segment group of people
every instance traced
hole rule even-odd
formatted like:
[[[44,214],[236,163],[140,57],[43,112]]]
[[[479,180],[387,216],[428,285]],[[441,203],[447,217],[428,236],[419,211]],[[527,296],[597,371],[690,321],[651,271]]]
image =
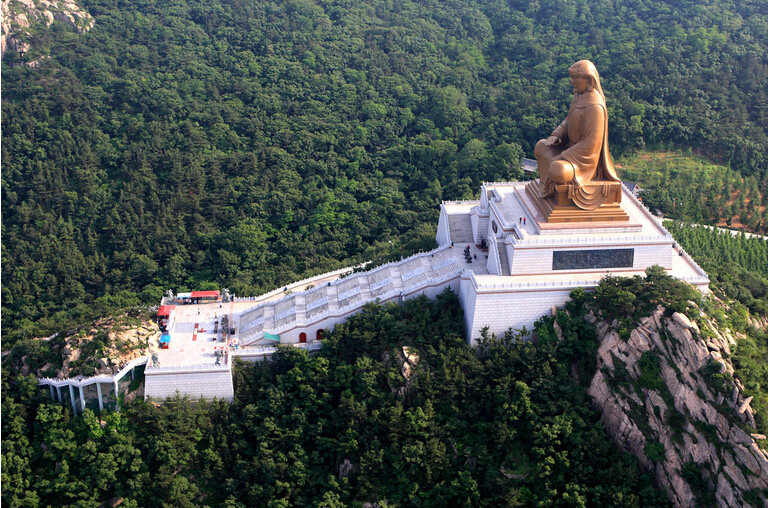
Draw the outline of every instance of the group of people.
[[[471,253],[471,249],[469,245],[467,245],[463,252],[466,260],[468,263],[472,263],[472,261],[473,257]]]

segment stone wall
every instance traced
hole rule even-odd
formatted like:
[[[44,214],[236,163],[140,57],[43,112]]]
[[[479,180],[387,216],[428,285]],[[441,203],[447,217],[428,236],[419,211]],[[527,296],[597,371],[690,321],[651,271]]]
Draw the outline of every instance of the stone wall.
[[[562,306],[568,301],[570,293],[576,286],[525,289],[520,287],[498,288],[491,289],[475,288],[471,278],[462,278],[462,286],[459,294],[465,314],[465,333],[470,345],[476,345],[483,327],[488,326],[491,334],[502,335],[512,327],[516,329],[525,328],[532,332],[535,321],[544,315],[550,315],[552,306]]]
[[[444,245],[436,249],[378,267],[368,272],[352,274],[345,278],[330,282],[303,292],[292,294],[280,300],[266,302],[242,313],[239,318],[239,335],[242,347],[268,344],[269,340],[264,337],[265,332],[280,335],[281,343],[299,343],[301,333],[305,333],[308,341],[314,340],[318,330],[330,328],[362,309],[365,303],[375,301],[382,303],[425,294],[432,299],[449,286],[458,292],[460,267],[450,246]]]
[[[450,243],[450,234],[446,209],[444,203],[441,208],[437,230],[436,241],[439,245],[445,245]]]
[[[298,343],[300,338],[300,333],[305,333],[307,337],[307,341],[310,342],[316,339],[318,330],[332,329],[336,324],[344,322],[351,316],[355,314],[361,310],[365,302],[361,302],[356,305],[351,305],[345,308],[347,311],[337,315],[328,314],[324,318],[314,321],[306,323],[298,323],[293,327],[281,330],[280,335],[281,343]],[[459,292],[459,277],[457,273],[456,276],[447,280],[425,287],[421,286],[415,291],[410,292],[404,289],[402,297],[404,299],[414,298],[424,294],[429,298],[434,299],[444,290],[449,286],[455,292]],[[382,304],[392,301],[399,301],[401,297],[397,294],[391,293],[384,298],[377,301]],[[268,341],[261,341],[261,345]]]
[[[468,270],[462,273],[459,291],[458,290],[460,304],[464,312],[464,333],[465,337],[470,344],[475,344],[477,339],[480,337],[479,330],[474,338],[472,334],[475,328],[474,323],[475,310],[476,306],[477,294],[473,283],[471,279],[471,274]]]
[[[229,366],[203,365],[205,366],[187,366],[175,368],[149,368],[145,370],[145,399],[150,397],[158,403],[169,397],[174,397],[178,390],[182,395],[188,395],[193,401],[200,398],[209,399],[217,398],[232,401],[234,397],[234,392],[231,371]]]

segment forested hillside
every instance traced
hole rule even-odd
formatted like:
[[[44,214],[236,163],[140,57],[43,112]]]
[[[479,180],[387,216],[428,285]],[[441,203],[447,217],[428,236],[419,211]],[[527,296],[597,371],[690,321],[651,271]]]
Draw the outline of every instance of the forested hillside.
[[[747,237],[741,234],[734,236],[730,232],[666,221],[665,225],[684,249],[693,256],[709,275],[711,282],[711,289],[725,300],[734,299],[750,310],[753,315],[768,316],[768,241],[763,237]],[[746,326],[747,309],[740,309],[740,323],[736,329],[743,330]]]
[[[3,365],[3,506],[99,506],[100,502],[129,507],[191,506],[340,508],[374,501],[379,506],[469,507],[534,506],[645,508],[669,506],[664,493],[654,488],[651,473],[641,471],[634,457],[613,447],[584,389],[595,370],[595,329],[581,318],[561,316],[566,338],[557,340],[550,319],[542,321],[539,344],[516,342],[517,334],[485,340],[481,349],[469,349],[461,337],[462,315],[457,296],[447,291],[432,302],[423,297],[398,305],[370,306],[334,330],[318,357],[286,345],[272,362],[258,362],[236,367],[236,401],[191,405],[188,400],[172,400],[159,407],[142,401],[97,418],[90,410],[73,419],[66,408],[36,395],[33,378],[20,377],[10,384],[8,362]]]
[[[400,254],[432,240],[440,200],[472,196],[482,181],[519,178],[519,160],[565,116],[569,102],[568,65],[581,58],[591,58],[601,72],[609,106],[611,149],[616,153],[669,144],[693,148],[728,164],[741,176],[754,176],[765,196],[768,108],[768,9],[762,0],[681,2],[618,0],[614,2],[560,1],[324,1],[172,0],[168,2],[87,0],[82,3],[97,21],[89,33],[77,35],[58,23],[34,31],[31,50],[23,55],[8,52],[2,63],[2,306],[4,342],[54,331],[113,307],[157,300],[164,290],[228,286],[237,294],[253,294],[310,273],[384,255]]]
[[[768,182],[759,175],[744,176],[738,171],[683,151],[655,152],[640,151],[616,160],[620,167],[620,175],[624,180],[639,182],[644,189],[641,198],[646,206],[654,212],[660,212],[664,217],[691,223],[715,225],[740,229],[764,234],[768,232]]]
[[[74,419],[67,406],[53,403],[33,378],[14,374],[12,362],[2,363],[3,506],[112,506],[141,507],[184,506],[272,507],[307,506],[338,508],[376,502],[380,506],[464,506],[468,507],[531,506],[645,508],[669,506],[665,492],[653,486],[653,469],[645,472],[636,459],[613,445],[586,390],[599,375],[597,325],[603,335],[615,316],[621,344],[635,343],[633,329],[660,304],[701,321],[702,335],[691,346],[700,347],[716,333],[703,318],[715,318],[719,335],[743,326],[723,312],[724,305],[703,298],[691,285],[674,280],[657,267],[648,270],[648,278],[605,277],[593,295],[577,289],[556,317],[544,317],[536,324],[536,340],[521,341],[528,333],[511,331],[502,337],[484,337],[477,348],[468,348],[462,337],[462,312],[456,295],[447,290],[432,302],[424,296],[398,304],[371,305],[333,330],[316,356],[286,345],[271,361],[235,365],[235,402],[192,403],[178,397],[159,406],[140,400],[122,407],[121,412],[96,415],[89,409]],[[754,395],[754,430],[740,424],[734,411],[719,409],[735,427],[765,434],[768,429],[766,331],[748,330],[732,351],[735,378],[745,386],[744,397]],[[720,452],[731,449],[721,444],[714,426],[700,425],[700,417],[666,399],[647,405],[678,443],[684,435],[711,442]],[[617,356],[618,386],[645,394],[644,388],[660,390],[659,363],[640,362],[642,377],[635,379]],[[705,507],[715,487],[689,459],[681,473]],[[661,463],[665,453],[645,425],[647,459]],[[733,379],[711,368],[704,372],[712,385]],[[678,369],[690,375],[692,366],[681,364]],[[596,314],[606,319],[602,326],[594,322]],[[737,470],[748,477],[757,471]],[[689,417],[698,427],[684,423]]]

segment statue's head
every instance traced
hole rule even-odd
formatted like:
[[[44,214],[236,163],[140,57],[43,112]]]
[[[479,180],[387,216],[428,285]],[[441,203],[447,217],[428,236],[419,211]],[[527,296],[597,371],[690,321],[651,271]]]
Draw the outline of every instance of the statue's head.
[[[588,91],[595,90],[604,98],[604,95],[600,83],[599,75],[596,68],[592,62],[588,60],[580,60],[572,65],[568,70],[569,74],[573,77],[581,77],[589,81]]]

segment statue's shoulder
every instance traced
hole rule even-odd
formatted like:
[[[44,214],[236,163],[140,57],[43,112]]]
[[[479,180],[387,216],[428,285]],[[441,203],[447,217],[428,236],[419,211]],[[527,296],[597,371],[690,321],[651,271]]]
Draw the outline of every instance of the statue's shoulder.
[[[607,115],[607,110],[605,104],[601,102],[595,102],[583,106],[583,114],[588,118],[596,120],[603,118]]]
[[[575,98],[572,104],[575,107],[581,108],[596,107],[605,108],[605,102],[603,98],[600,94],[595,91],[582,94]]]
[[[597,103],[592,103],[585,106],[585,108],[595,112],[604,113],[606,110],[606,106],[604,103],[600,102],[595,102]]]

